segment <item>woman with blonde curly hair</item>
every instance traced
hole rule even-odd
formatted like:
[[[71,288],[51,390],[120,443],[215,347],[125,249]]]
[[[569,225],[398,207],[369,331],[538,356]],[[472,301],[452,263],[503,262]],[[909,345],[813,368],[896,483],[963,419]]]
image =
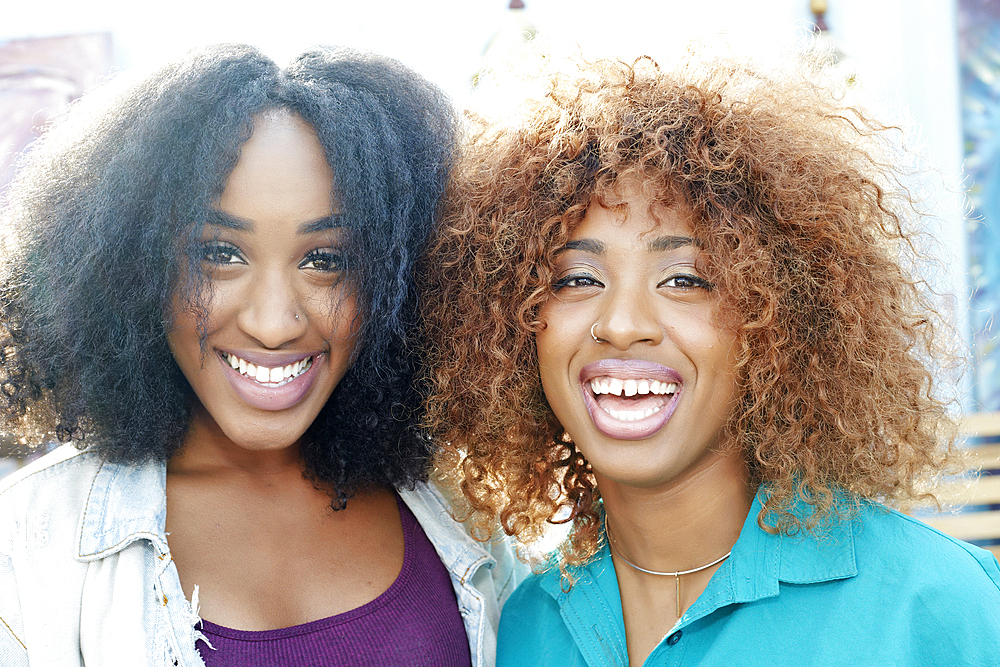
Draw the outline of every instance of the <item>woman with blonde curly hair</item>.
[[[434,370],[427,425],[445,445],[438,466],[460,489],[483,537],[497,515],[505,531],[531,542],[552,522],[570,521],[572,530],[547,571],[528,579],[511,598],[501,619],[499,665],[697,665],[996,664],[1000,651],[1000,568],[988,552],[950,538],[888,507],[927,496],[927,485],[954,459],[945,402],[934,383],[940,325],[929,290],[913,269],[924,262],[912,226],[921,219],[899,181],[885,127],[794,73],[768,73],[732,59],[686,64],[671,73],[642,58],[635,63],[597,62],[551,78],[545,97],[525,104],[518,120],[479,128],[468,147],[441,231],[426,261],[424,312]]]

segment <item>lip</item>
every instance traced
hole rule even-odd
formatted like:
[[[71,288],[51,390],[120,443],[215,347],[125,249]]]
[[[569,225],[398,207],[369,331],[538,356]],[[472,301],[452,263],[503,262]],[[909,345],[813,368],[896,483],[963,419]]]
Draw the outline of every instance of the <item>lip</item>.
[[[683,390],[683,383],[680,374],[675,370],[657,363],[644,360],[618,359],[603,359],[583,366],[580,373],[580,385],[586,407],[593,423],[599,432],[608,437],[620,440],[637,440],[650,437],[666,425],[673,413]],[[589,386],[590,379],[607,375],[623,379],[652,379],[677,384],[677,389],[671,398],[661,409],[645,418],[633,421],[623,421],[614,418],[599,406]]]
[[[220,354],[215,355],[222,366],[227,380],[239,396],[249,405],[260,410],[275,411],[291,408],[301,401],[311,387],[317,376],[319,365],[326,363],[327,356],[323,352],[265,354],[250,352],[241,353],[233,351],[218,350]],[[243,375],[231,367],[223,356],[228,353],[233,354],[254,364],[272,368],[287,365],[310,357],[314,360],[311,365],[304,373],[277,387],[267,387]]]

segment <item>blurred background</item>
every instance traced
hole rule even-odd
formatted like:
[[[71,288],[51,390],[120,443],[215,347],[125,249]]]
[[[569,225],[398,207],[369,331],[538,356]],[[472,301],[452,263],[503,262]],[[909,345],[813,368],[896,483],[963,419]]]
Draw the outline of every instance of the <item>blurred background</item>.
[[[197,45],[228,40],[254,44],[281,63],[313,44],[342,44],[376,51],[398,58],[445,89],[460,106],[477,105],[476,77],[489,59],[502,59],[530,37],[589,55],[614,55],[630,60],[645,54],[665,62],[695,38],[724,39],[738,49],[821,49],[828,58],[830,72],[855,88],[876,107],[878,118],[906,127],[906,143],[918,148],[932,170],[914,186],[935,216],[930,230],[939,241],[943,270],[937,277],[945,306],[953,313],[974,363],[961,382],[962,407],[966,412],[1000,411],[1000,349],[992,322],[1000,307],[1000,95],[1000,0],[720,0],[698,3],[676,0],[430,0],[407,2],[400,0],[288,0],[254,5],[226,0],[183,0],[149,4],[120,0],[40,0],[32,3],[5,3],[0,24],[0,192],[12,174],[16,157],[48,121],[84,91],[117,71],[150,69]],[[0,475],[20,465],[15,459],[0,460]],[[17,443],[2,441],[0,457],[10,456]]]

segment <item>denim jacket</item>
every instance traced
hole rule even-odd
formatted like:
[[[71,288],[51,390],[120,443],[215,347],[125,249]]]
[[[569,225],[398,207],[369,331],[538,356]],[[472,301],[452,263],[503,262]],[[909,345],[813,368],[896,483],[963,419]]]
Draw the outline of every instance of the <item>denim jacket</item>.
[[[99,454],[65,445],[0,482],[0,664],[4,667],[203,666],[194,644],[199,637],[197,599],[186,600],[168,545],[166,533],[165,466],[161,463],[132,466],[107,463]],[[526,573],[508,542],[477,543],[448,514],[446,502],[437,490],[426,484],[399,493],[423,528],[450,574],[470,643],[474,667],[493,667],[500,607]]]

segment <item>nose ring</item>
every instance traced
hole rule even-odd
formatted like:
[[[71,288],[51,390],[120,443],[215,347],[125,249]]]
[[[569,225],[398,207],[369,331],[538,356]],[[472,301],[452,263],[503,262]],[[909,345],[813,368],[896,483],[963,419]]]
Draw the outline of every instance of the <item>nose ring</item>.
[[[596,321],[590,329],[590,334],[595,342],[599,344],[605,341],[596,336],[595,331],[595,329],[597,325]]]
[[[300,318],[298,313],[297,313],[294,314],[294,318],[297,322]]]

